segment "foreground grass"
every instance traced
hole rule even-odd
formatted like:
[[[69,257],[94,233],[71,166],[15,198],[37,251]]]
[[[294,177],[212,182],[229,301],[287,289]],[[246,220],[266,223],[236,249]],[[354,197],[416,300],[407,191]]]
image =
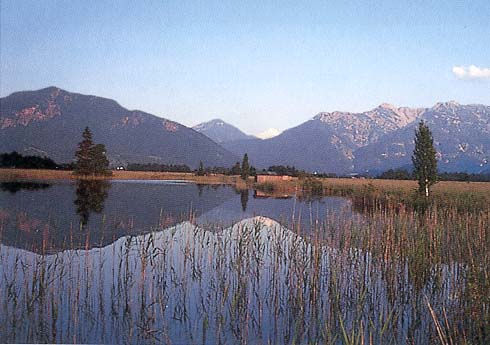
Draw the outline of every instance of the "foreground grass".
[[[490,212],[462,215],[450,209],[435,209],[422,215],[412,211],[389,208],[366,217],[353,217],[340,213],[318,222],[317,226],[296,234],[272,221],[249,220],[239,223],[231,229],[204,230],[188,222],[169,229],[156,227],[151,234],[121,238],[111,246],[89,250],[70,250],[54,255],[36,255],[0,245],[0,274],[2,278],[0,328],[0,342],[164,343],[365,344],[486,344],[490,339],[490,227]],[[102,226],[91,231],[110,231]]]

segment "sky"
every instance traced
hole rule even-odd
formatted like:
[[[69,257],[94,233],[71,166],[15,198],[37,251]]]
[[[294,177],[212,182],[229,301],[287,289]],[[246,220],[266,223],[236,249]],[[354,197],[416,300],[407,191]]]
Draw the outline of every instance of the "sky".
[[[40,89],[49,86],[56,86],[68,91],[111,98],[127,108],[141,110],[191,126],[215,118],[220,118],[253,135],[272,127],[281,130],[300,124],[322,111],[366,111],[386,102],[401,106],[429,107],[440,101],[456,100],[461,103],[481,103],[490,105],[490,0],[460,1],[271,1],[122,1],[1,0],[0,7],[0,96],[4,97],[15,91]]]

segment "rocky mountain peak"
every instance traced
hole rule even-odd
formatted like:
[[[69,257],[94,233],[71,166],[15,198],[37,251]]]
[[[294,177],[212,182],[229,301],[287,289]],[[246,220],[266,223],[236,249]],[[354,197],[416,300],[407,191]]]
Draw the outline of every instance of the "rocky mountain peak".
[[[388,103],[383,103],[381,104],[376,108],[383,109],[391,110],[395,112],[399,109],[397,107],[392,104]]]
[[[453,110],[461,106],[459,103],[453,100],[449,101],[436,103],[432,109],[435,110],[443,110],[448,109]]]
[[[352,115],[351,113],[336,111],[332,112],[321,112],[314,116],[312,120],[317,120],[322,122],[329,123],[336,121],[347,115]]]
[[[426,109],[422,108],[398,107],[388,103],[383,103],[376,108],[372,111],[370,113],[375,116],[382,116],[388,119],[392,122],[399,128],[403,127],[409,124],[417,119],[422,113]]]
[[[369,111],[359,113],[341,112],[337,111],[331,112],[322,112],[317,114],[313,119],[332,125],[338,126],[339,121],[347,124],[354,123],[358,126],[363,126],[363,123],[373,123],[385,128],[388,131],[406,126],[407,125],[417,119],[425,109],[421,108],[397,107],[388,103],[382,103],[377,107]]]

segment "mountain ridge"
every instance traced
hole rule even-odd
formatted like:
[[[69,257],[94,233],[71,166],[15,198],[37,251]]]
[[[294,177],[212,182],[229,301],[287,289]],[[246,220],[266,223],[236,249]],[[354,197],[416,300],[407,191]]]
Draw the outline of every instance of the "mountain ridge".
[[[252,139],[256,137],[248,135],[236,127],[218,118],[214,119],[200,123],[191,128],[196,131],[205,135],[214,141],[219,144],[232,141],[241,140]]]
[[[186,164],[192,167],[197,167],[200,161],[209,166],[229,166],[238,158],[205,136],[177,122],[138,110],[128,110],[112,99],[69,92],[56,87],[49,87],[38,90],[17,92],[0,99],[0,151],[6,152],[13,151],[28,154],[46,155],[60,162],[68,162],[72,160],[77,144],[81,139],[82,130],[87,126],[93,131],[95,141],[105,144],[111,164],[140,163],[153,163]]]
[[[261,168],[276,164],[292,164],[299,168],[315,171],[343,174],[351,172],[367,173],[401,167],[411,163],[410,159],[413,148],[413,140],[416,124],[421,120],[428,121],[432,127],[440,161],[440,166],[443,171],[458,171],[478,172],[484,170],[490,159],[490,107],[483,105],[462,105],[454,101],[437,102],[433,107],[423,108],[397,107],[388,103],[384,103],[373,109],[359,113],[337,111],[329,112],[320,112],[309,120],[285,131],[277,137],[260,141],[240,141],[224,144],[226,148],[238,155],[248,152],[252,163]],[[450,120],[455,113],[464,113],[472,118],[463,131],[458,129]],[[458,145],[471,148],[473,152],[465,155],[455,153],[457,149],[461,150]],[[324,152],[330,152],[330,157],[325,157]],[[439,118],[445,120],[434,121]],[[294,155],[301,155],[300,159]],[[340,154],[331,153],[335,151]]]
[[[490,107],[479,104],[462,105],[454,101],[436,103],[433,107],[425,109],[417,120],[422,120],[428,124],[433,134],[435,147],[437,152],[439,168],[443,171],[463,171],[479,173],[487,169],[490,158]],[[379,142],[371,144],[359,149],[356,153],[360,158],[355,162],[359,170],[371,170],[377,166],[381,166],[385,168],[394,168],[405,165],[411,164],[411,155],[414,147],[413,138],[417,123],[413,123],[388,136],[382,138]],[[362,160],[366,156],[371,157],[371,160]]]
[[[272,165],[293,165],[300,169],[311,171],[345,174],[352,172],[371,173],[410,165],[415,127],[420,120],[426,121],[432,130],[441,170],[474,172],[487,171],[490,165],[490,106],[475,104],[462,105],[455,101],[438,102],[430,108],[398,107],[387,102],[365,112],[320,112],[307,121],[286,130],[277,136],[267,139],[260,139],[248,135],[219,118],[197,125],[192,129],[174,121],[137,110],[128,110],[115,101],[107,98],[68,92],[56,87],[48,87],[40,90],[15,92],[8,96],[0,99],[0,151],[49,156],[60,162],[71,161],[82,131],[87,125],[92,129],[95,141],[105,143],[112,164],[137,163],[152,163],[185,164],[195,168],[201,160],[207,166],[230,166],[247,152],[252,165],[264,169]]]

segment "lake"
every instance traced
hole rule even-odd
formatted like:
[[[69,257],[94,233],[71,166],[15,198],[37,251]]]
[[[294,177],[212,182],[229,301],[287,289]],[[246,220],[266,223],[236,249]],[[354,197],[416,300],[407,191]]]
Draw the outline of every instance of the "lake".
[[[420,224],[418,217],[400,211],[368,212],[348,198],[272,194],[218,185],[199,185],[182,181],[49,181],[5,182],[0,184],[0,321],[0,342],[131,343],[201,344],[206,343],[279,343],[433,343],[451,329],[479,340],[488,333],[475,320],[487,317],[488,305],[474,309],[475,295],[468,291],[472,269],[461,258],[440,254],[435,261],[418,254],[420,249],[404,249],[402,242],[416,243]],[[396,229],[408,230],[404,238]]]

